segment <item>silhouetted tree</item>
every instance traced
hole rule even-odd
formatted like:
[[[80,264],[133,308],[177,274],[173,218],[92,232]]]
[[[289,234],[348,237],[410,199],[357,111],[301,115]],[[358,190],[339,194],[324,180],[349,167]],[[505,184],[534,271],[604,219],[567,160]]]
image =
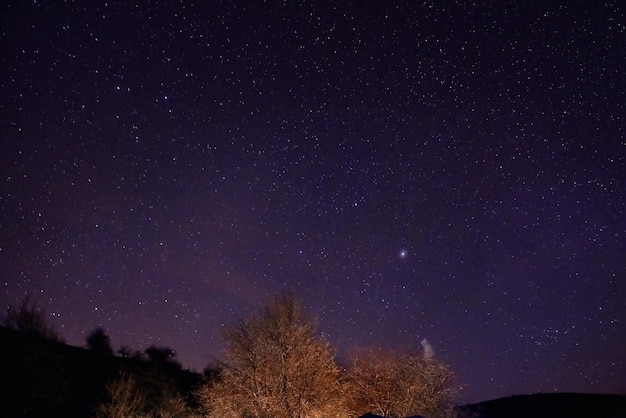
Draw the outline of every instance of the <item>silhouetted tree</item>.
[[[300,305],[293,296],[286,296],[272,301],[246,321],[224,334],[226,362],[217,381],[206,383],[198,392],[200,401],[207,411],[209,417],[236,418],[258,417],[289,418],[347,417],[340,385],[340,374],[328,344],[316,338],[314,334],[314,323],[303,318]]]
[[[41,338],[49,341],[62,342],[62,338],[55,328],[47,320],[45,311],[37,306],[38,305],[27,296],[18,307],[9,306],[6,312],[0,318],[0,323],[6,327],[23,333]]]
[[[109,336],[107,335],[102,327],[97,327],[87,336],[86,340],[88,348],[93,351],[103,355],[113,355],[113,349],[112,349]]]
[[[145,352],[148,357],[149,361],[153,364],[160,367],[165,367],[177,369],[181,369],[182,365],[177,361],[176,357],[177,355],[175,351],[169,347],[165,346],[163,347],[159,347],[152,345],[146,349]]]
[[[129,347],[125,345],[122,345],[117,351],[120,357],[126,358],[130,358],[132,356],[133,352],[133,350]]]

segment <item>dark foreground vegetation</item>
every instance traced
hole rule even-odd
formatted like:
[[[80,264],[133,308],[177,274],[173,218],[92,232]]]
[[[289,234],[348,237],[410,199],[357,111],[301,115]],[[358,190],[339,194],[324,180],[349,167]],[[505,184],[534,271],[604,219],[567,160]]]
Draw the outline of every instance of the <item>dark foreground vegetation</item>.
[[[423,352],[398,353],[378,350],[354,350],[344,364],[338,365],[330,345],[316,336],[314,323],[308,319],[293,296],[275,298],[263,308],[225,333],[225,360],[201,374],[183,370],[172,348],[151,346],[142,352],[123,347],[115,354],[104,330],[98,327],[86,339],[86,349],[65,345],[60,335],[46,322],[44,313],[28,300],[17,308],[11,307],[0,319],[0,417],[39,418],[75,417],[86,418],[312,418],[400,417],[419,416],[431,418],[457,417],[462,418],[575,417],[626,418],[626,396],[562,394],[518,396],[454,408],[454,376],[447,366]]]
[[[142,411],[148,416],[192,416],[176,414],[197,405],[191,395],[202,379],[202,375],[184,370],[175,362],[161,362],[146,355],[129,357],[112,356],[88,349],[70,346],[58,341],[44,340],[37,336],[0,326],[0,417],[40,418],[73,417],[132,417],[125,414],[106,414],[102,406],[111,404],[114,399],[130,401],[134,388],[118,384],[121,378],[130,376],[142,393]],[[114,392],[121,389],[127,393]],[[124,408],[117,408],[123,413]]]
[[[87,337],[86,348],[66,346],[55,329],[47,323],[45,314],[28,300],[16,308],[10,307],[0,322],[0,417],[71,417],[104,418],[193,417],[224,418],[355,418],[370,412],[386,417],[402,417],[418,414],[432,418],[447,417],[452,413],[454,375],[446,365],[421,350],[403,353],[369,349],[356,349],[340,364],[336,361],[334,349],[316,334],[314,322],[308,318],[295,298],[291,295],[274,298],[261,309],[223,334],[225,345],[224,360],[201,374],[185,371],[176,359],[174,351],[167,347],[150,347],[141,353],[122,346],[115,355],[105,331],[99,327]]]

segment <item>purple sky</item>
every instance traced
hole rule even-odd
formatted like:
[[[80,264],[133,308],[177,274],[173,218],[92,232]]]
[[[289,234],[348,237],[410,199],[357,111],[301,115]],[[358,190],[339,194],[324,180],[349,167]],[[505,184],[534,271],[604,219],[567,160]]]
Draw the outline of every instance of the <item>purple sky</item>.
[[[625,58],[624,6],[617,1],[385,2],[226,2],[148,1],[74,2],[9,0],[0,7],[0,309],[30,294],[46,309],[68,343],[84,346],[86,333],[103,325],[115,345],[143,349],[152,343],[174,347],[184,365],[199,371],[221,352],[221,332],[280,292],[293,290],[319,322],[319,331],[342,353],[354,346],[418,347],[424,337],[458,373],[464,402],[539,391],[624,392],[626,388]]]

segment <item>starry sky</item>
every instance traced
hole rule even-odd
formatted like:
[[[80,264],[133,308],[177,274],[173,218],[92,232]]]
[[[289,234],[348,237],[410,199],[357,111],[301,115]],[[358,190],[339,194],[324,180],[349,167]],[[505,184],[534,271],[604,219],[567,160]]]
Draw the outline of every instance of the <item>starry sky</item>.
[[[68,343],[84,347],[86,335],[97,326],[105,327],[115,349],[123,345],[144,350],[151,343],[173,347],[184,366],[200,371],[222,352],[221,332],[281,292],[294,291],[340,356],[352,347],[416,348],[424,337],[458,374],[462,401],[473,402],[516,394],[558,391],[622,393],[626,390],[626,270],[625,15],[620,1],[206,1],[7,1],[0,6],[0,308],[17,304],[28,293],[43,307]]]

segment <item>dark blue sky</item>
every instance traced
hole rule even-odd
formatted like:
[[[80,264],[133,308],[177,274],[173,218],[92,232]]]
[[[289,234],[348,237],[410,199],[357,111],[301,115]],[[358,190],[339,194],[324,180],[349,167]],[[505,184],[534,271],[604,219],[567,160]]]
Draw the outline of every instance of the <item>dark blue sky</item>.
[[[625,13],[619,1],[439,2],[227,2],[69,2],[12,0],[0,6],[0,182],[0,307],[17,303],[29,293],[47,310],[69,344],[84,345],[86,333],[103,325],[115,345],[143,349],[152,343],[174,347],[184,365],[199,371],[221,352],[221,331],[280,292],[293,290],[319,322],[319,331],[342,353],[354,346],[416,347],[426,337],[459,375],[463,400],[474,401],[537,391],[621,392],[626,391],[625,94]]]

